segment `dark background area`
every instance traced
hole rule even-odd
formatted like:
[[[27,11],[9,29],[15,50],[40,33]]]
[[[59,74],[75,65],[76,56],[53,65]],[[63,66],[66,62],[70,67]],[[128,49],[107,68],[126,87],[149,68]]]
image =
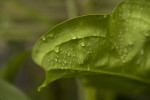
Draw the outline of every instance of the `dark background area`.
[[[54,26],[61,22],[74,17],[89,14],[106,14],[111,13],[116,5],[123,0],[0,0],[0,67],[7,63],[9,60],[15,56],[15,54],[32,48],[36,41],[45,33]],[[22,65],[17,72],[14,79],[11,83],[23,91],[33,99],[31,100],[78,100],[78,87],[77,78],[60,79],[52,83],[48,86],[39,92],[37,90],[38,86],[45,80],[45,74],[44,70],[34,63],[30,55]],[[149,100],[149,98],[140,95],[116,93],[115,100]],[[103,93],[98,93],[98,100],[108,100],[100,97],[104,97]]]

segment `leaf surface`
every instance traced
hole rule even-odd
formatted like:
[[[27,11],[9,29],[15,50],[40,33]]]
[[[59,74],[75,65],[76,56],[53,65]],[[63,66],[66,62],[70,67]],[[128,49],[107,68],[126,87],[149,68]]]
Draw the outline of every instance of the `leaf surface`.
[[[78,17],[64,22],[56,26],[40,38],[40,39],[35,45],[33,49],[32,56],[35,62],[46,70],[46,80],[41,87],[45,86],[49,83],[57,79],[62,78],[75,76],[79,76],[84,77],[83,82],[87,85],[106,88],[123,91],[141,92],[145,92],[150,91],[150,37],[150,13],[148,13],[150,10],[150,0],[126,0],[119,4],[111,14],[105,15],[90,15]]]

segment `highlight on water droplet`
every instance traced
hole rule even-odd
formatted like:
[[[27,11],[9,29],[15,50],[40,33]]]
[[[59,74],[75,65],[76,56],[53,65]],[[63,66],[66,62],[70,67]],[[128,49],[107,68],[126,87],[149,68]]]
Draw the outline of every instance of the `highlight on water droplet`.
[[[133,45],[133,42],[131,41],[128,42],[129,45]]]
[[[73,54],[73,57],[75,57],[75,54]]]
[[[143,10],[142,6],[140,9]]]
[[[90,66],[88,66],[87,69],[87,71],[90,71]]]
[[[143,55],[144,54],[144,50],[141,50],[140,54]]]
[[[53,34],[49,34],[50,37],[53,37]]]
[[[76,35],[72,35],[72,39],[76,39],[77,38]]]
[[[42,36],[42,40],[45,41],[46,40],[44,36]]]
[[[57,54],[59,51],[59,46],[56,46],[54,49],[54,50]]]
[[[55,59],[56,63],[58,61],[56,57]]]
[[[70,56],[71,55],[68,51],[68,56]]]
[[[126,49],[124,49],[124,53],[127,53],[129,51]]]
[[[67,62],[65,59],[64,61],[65,65]]]
[[[81,42],[81,44],[80,42],[81,46],[85,46],[85,42]]]

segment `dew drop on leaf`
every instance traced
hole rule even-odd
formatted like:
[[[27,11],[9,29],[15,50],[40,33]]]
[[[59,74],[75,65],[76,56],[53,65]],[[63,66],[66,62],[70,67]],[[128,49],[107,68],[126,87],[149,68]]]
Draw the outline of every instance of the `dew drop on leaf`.
[[[54,50],[57,54],[59,51],[59,46],[56,46],[54,49]]]
[[[50,37],[53,37],[53,34],[49,34]]]
[[[58,61],[56,57],[55,59],[56,63]]]
[[[76,39],[76,36],[74,35],[72,35],[72,39]]]
[[[43,35],[42,39],[44,42],[46,40],[44,36]]]
[[[124,53],[127,53],[129,51],[126,49],[124,49]]]
[[[66,63],[68,62],[64,60],[65,65]]]
[[[144,54],[144,50],[141,50],[140,54],[143,55]]]
[[[75,57],[75,54],[73,54],[73,57]]]
[[[129,45],[133,45],[134,44],[130,41],[129,40]]]
[[[85,43],[83,42],[79,43],[82,45],[80,46],[85,46]]]
[[[68,53],[68,56],[70,56],[70,53]]]

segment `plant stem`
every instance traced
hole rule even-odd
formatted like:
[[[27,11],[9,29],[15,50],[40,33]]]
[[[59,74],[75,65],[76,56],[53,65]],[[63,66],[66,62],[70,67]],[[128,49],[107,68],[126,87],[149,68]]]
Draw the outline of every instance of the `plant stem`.
[[[69,18],[76,17],[77,15],[77,11],[76,2],[75,1],[77,0],[66,0],[66,3],[68,15]]]
[[[103,100],[115,100],[116,98],[116,93],[115,93],[112,91],[103,90],[101,93],[101,97],[99,97]]]
[[[77,85],[78,89],[78,100],[96,100],[97,99],[96,94],[96,89],[89,87],[85,87],[83,86],[78,78],[76,78]]]
[[[86,98],[87,96],[86,100],[97,100],[96,91],[96,89],[95,88],[87,87],[89,88],[85,88]]]

